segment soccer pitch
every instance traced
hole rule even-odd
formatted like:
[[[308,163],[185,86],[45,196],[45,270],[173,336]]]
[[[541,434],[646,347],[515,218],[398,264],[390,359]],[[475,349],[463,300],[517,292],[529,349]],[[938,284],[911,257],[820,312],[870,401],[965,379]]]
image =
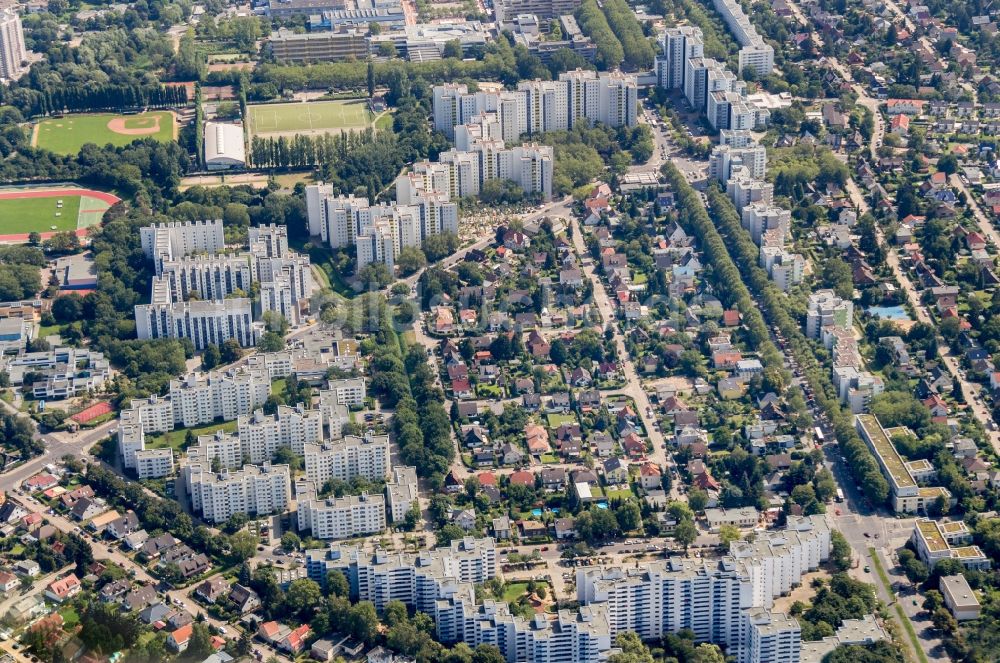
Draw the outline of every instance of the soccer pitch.
[[[253,135],[310,134],[337,133],[342,130],[362,130],[372,125],[373,117],[366,100],[360,99],[347,100],[319,101],[249,106],[247,110],[250,129]]]
[[[56,197],[8,199],[0,199],[0,235],[14,235],[33,232],[44,233],[77,229],[81,198],[79,194]]]

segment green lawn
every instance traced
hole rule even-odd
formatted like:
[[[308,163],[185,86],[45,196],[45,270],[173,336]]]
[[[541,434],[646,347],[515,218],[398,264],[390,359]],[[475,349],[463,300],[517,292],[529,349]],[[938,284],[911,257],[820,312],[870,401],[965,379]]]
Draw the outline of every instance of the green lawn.
[[[39,330],[38,337],[43,339],[50,335],[60,335],[63,327],[63,325],[59,324],[49,325],[51,326],[40,325]]]
[[[279,395],[284,393],[286,386],[287,382],[285,378],[280,378],[273,381],[271,385],[271,395]]]
[[[373,123],[373,117],[366,100],[360,99],[320,101],[274,104],[252,105],[247,108],[250,130],[253,135],[275,134],[286,132],[333,132],[343,129],[365,129]]]
[[[560,462],[560,460],[557,455],[551,454],[543,454],[540,458],[542,463],[556,464]]]
[[[232,432],[236,430],[237,426],[237,421],[231,421],[229,422],[208,424],[204,426],[187,429],[177,429],[161,435],[153,435],[147,436],[148,448],[171,448],[177,451],[181,451],[188,431],[190,430],[195,437],[202,435],[209,435],[219,430],[227,432]]]
[[[503,591],[502,600],[508,603],[512,603],[516,601],[521,597],[527,593],[528,582],[512,582],[505,586]],[[535,585],[539,587],[544,586],[549,595],[551,595],[551,589],[547,582],[538,581]]]
[[[0,234],[11,234],[73,230],[77,229],[81,198],[78,194],[72,196],[41,198],[12,198],[0,199]],[[61,199],[62,206],[57,205]]]
[[[109,143],[116,146],[125,146],[135,141],[150,137],[162,142],[172,141],[174,134],[174,116],[168,111],[153,111],[134,115],[96,114],[67,115],[62,117],[45,119],[40,122],[37,129],[37,146],[48,149],[59,154],[76,154],[84,144],[93,143],[103,146]],[[124,130],[145,133],[120,133],[108,127],[109,123],[119,118],[124,118]]]
[[[620,489],[616,489],[608,488],[606,491],[606,496],[610,499],[619,499],[623,500],[630,499],[633,495],[632,491],[628,488]]]
[[[64,623],[64,628],[68,630],[77,625],[80,620],[79,616],[73,606],[68,605],[63,607],[59,610],[59,614],[63,617]]]
[[[547,417],[548,427],[554,429],[565,423],[570,424],[577,423],[576,415],[567,413],[568,414],[548,414]]]

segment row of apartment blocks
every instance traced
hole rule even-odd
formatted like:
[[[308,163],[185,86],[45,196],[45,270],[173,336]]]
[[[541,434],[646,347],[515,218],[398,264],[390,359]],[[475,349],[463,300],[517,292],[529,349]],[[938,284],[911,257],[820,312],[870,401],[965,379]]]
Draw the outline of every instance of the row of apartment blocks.
[[[704,57],[703,34],[699,28],[684,26],[667,29],[660,37],[662,55],[657,58],[655,66],[658,85],[663,88],[681,90],[692,108],[705,113],[710,124],[717,130],[730,129],[764,129],[769,121],[770,113],[766,108],[759,107],[746,99],[746,84],[742,81],[721,62]]]
[[[501,128],[501,141],[514,142],[522,135],[567,130],[583,122],[591,124],[602,123],[613,127],[635,126],[638,120],[637,81],[636,76],[619,72],[598,72],[580,69],[562,73],[556,81],[521,81],[516,90],[507,90],[495,83],[479,83],[476,91],[470,93],[465,84],[450,84],[435,86],[433,93],[433,109],[434,127],[452,139],[456,139],[456,127],[470,123],[478,116],[495,113]]]
[[[867,371],[854,334],[853,323],[853,302],[838,297],[832,290],[825,289],[811,293],[808,301],[806,319],[806,337],[820,340],[825,348],[832,353],[832,380],[841,401],[855,414],[866,412],[872,399],[884,391],[884,383],[881,377]]]
[[[324,499],[318,497],[317,487],[323,484],[306,478],[297,482],[295,486],[297,505],[297,522],[299,531],[310,531],[314,538],[328,540],[349,538],[380,533],[386,528],[389,522],[400,523],[419,499],[416,467],[396,466],[388,475],[384,495],[373,495],[365,493]],[[355,465],[350,458],[343,458],[346,481],[358,475],[385,480],[388,472],[378,470],[378,454],[389,445],[387,438],[372,439],[370,448],[356,447],[353,451],[373,455],[371,463],[360,459]]]
[[[356,266],[358,270],[373,262],[382,262],[392,269],[399,253],[406,247],[421,247],[428,237],[445,233],[457,234],[459,230],[459,204],[451,200],[448,190],[436,190],[424,189],[401,202],[398,197],[395,203],[371,205],[367,198],[334,194],[333,185],[321,184],[307,186],[306,195],[310,234],[319,237],[333,248],[354,248],[356,252]]]
[[[950,509],[956,502],[947,488],[940,486],[926,486],[938,477],[933,465],[925,459],[908,462],[903,460],[892,442],[892,437],[896,435],[914,435],[905,426],[885,429],[873,414],[858,414],[855,418],[855,427],[859,435],[872,452],[889,485],[892,496],[892,506],[897,513],[923,513],[939,499],[943,499]]]
[[[246,463],[240,470],[223,469],[214,472],[211,463],[193,461],[189,458],[181,466],[181,473],[193,511],[200,512],[203,519],[211,523],[222,523],[234,515],[260,516],[284,512],[288,509],[291,498],[290,469],[288,465],[272,465],[268,461],[259,466]]]
[[[253,301],[246,296],[255,284],[259,285],[259,314],[272,310],[296,325],[313,289],[309,259],[288,250],[287,228],[274,225],[250,228],[248,248],[244,253],[220,255],[225,246],[222,220],[180,222],[175,222],[146,227],[140,230],[142,248],[147,258],[153,262],[156,274],[152,282],[150,303],[134,307],[138,338],[189,338],[199,351],[209,344],[220,345],[233,338],[244,347],[254,346],[264,330],[262,323],[256,321]]]
[[[709,175],[722,183],[741,216],[741,223],[759,247],[759,262],[780,289],[786,291],[803,280],[806,261],[802,255],[789,252],[785,244],[790,234],[791,212],[773,204],[773,185],[765,181],[766,171],[766,149],[755,141],[748,130],[721,130],[720,144],[713,149],[709,164]]]
[[[450,547],[416,554],[388,552],[380,549],[368,554],[357,547],[333,545],[328,549],[306,551],[306,564],[309,577],[324,584],[329,571],[340,571],[348,579],[352,599],[370,601],[381,611],[390,601],[397,600],[432,617],[436,626],[436,639],[445,643],[465,642],[473,647],[484,643],[495,644],[510,663],[529,661],[540,663],[597,663],[606,660],[611,648],[611,634],[603,609],[584,606],[575,614],[561,610],[552,621],[543,613],[528,621],[511,613],[506,603],[489,600],[478,602],[475,596],[475,586],[497,576],[497,558],[493,539],[464,539],[452,542]]]
[[[6,371],[11,387],[30,387],[34,398],[41,400],[63,399],[83,395],[101,389],[110,375],[110,365],[102,353],[85,349],[69,347],[57,347],[48,351],[25,352],[9,357],[0,357],[0,370]],[[31,383],[25,386],[25,379]]]
[[[279,447],[288,446],[301,455],[306,445],[323,440],[323,426],[329,437],[339,438],[349,418],[349,409],[362,406],[366,397],[364,378],[352,378],[328,381],[326,389],[319,391],[318,410],[307,410],[301,404],[295,407],[280,406],[274,415],[264,415],[261,409],[270,394],[272,380],[290,376],[292,365],[286,352],[256,356],[249,366],[204,374],[193,373],[181,379],[171,380],[167,397],[152,396],[145,399],[133,399],[121,413],[118,440],[124,468],[135,470],[141,479],[164,476],[172,472],[173,466],[160,451],[146,449],[146,435],[208,424],[218,420],[237,421],[238,435],[232,436],[238,448],[225,456],[227,467],[237,467],[245,456],[255,463],[269,461]],[[217,439],[220,446],[227,438],[220,434],[201,438]]]
[[[438,639],[445,643],[463,641],[472,646],[485,642],[497,645],[508,661],[573,661],[595,663],[606,660],[615,635],[632,630],[648,641],[686,628],[694,631],[697,640],[721,644],[742,663],[787,663],[799,660],[800,634],[796,620],[768,611],[776,596],[789,592],[804,575],[828,558],[831,544],[829,527],[821,515],[808,518],[790,518],[786,530],[763,533],[752,542],[733,544],[730,556],[717,561],[678,559],[654,562],[638,569],[580,569],[577,576],[578,601],[582,606],[576,614],[561,610],[551,621],[543,614],[529,621],[511,615],[507,604],[494,601],[476,602],[473,586],[497,576],[496,550],[492,539],[454,541],[449,548],[410,554],[390,553],[377,548],[372,554],[357,547],[333,544],[327,549],[306,551],[307,576],[324,584],[330,571],[339,571],[348,579],[352,600],[370,600],[379,611],[395,599],[434,618]],[[876,625],[869,631],[868,640],[884,637]]]
[[[714,7],[724,20],[735,38],[742,48],[739,53],[739,68],[741,72],[748,68],[753,70],[757,76],[766,76],[774,70],[774,52],[772,47],[764,41],[745,13],[739,0],[714,0]]]

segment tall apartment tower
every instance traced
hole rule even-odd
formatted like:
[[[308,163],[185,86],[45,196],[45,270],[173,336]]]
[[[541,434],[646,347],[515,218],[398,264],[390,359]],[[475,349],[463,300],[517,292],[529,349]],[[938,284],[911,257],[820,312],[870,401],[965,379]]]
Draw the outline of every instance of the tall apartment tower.
[[[685,66],[688,59],[704,57],[703,34],[700,28],[692,26],[681,26],[668,29],[661,35],[661,43],[663,55],[657,59],[656,68],[659,86],[669,89],[684,89]]]
[[[0,79],[15,80],[28,70],[26,64],[27,58],[23,30],[20,18],[13,7],[8,7],[0,10]]]

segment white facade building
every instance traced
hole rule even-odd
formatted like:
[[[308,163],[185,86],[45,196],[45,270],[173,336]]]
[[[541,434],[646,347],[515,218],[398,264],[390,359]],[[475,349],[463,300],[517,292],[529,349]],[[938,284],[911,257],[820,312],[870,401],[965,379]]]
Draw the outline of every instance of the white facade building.
[[[280,513],[287,509],[290,499],[290,473],[288,465],[271,465],[267,462],[261,466],[245,465],[241,470],[233,472],[226,470],[215,474],[203,464],[184,463],[181,468],[193,509],[200,512],[206,521],[214,523],[224,522],[236,513],[250,516]]]
[[[359,476],[372,480],[384,480],[388,475],[390,463],[389,441],[388,436],[374,436],[366,438],[348,436],[341,440],[319,444],[306,444],[303,451],[306,476],[308,480],[319,486],[331,479],[347,481]]]
[[[162,273],[162,265],[164,261],[176,260],[193,253],[215,253],[222,250],[225,245],[222,219],[213,220],[163,223],[140,228],[140,236],[142,249],[147,258],[153,261],[157,276]]]
[[[171,338],[176,339],[189,338],[197,350],[202,350],[209,344],[220,346],[228,340],[234,339],[243,347],[253,347],[262,333],[262,326],[253,321],[252,301],[246,298],[233,298],[225,300],[173,302],[160,302],[135,306],[136,333],[139,339]]]
[[[208,170],[222,170],[238,168],[244,168],[246,164],[246,153],[243,127],[238,125],[214,122],[206,122],[204,126],[204,155],[205,165]]]
[[[172,449],[166,448],[159,449],[146,449],[135,451],[135,468],[139,479],[159,478],[168,476],[173,473],[174,466]]]
[[[305,495],[297,495],[298,503],[298,522],[299,530],[310,530],[313,537],[319,539],[340,539],[380,533],[386,528],[386,517],[385,498],[381,495],[370,495],[366,493],[322,500],[316,499],[307,492]]]
[[[22,24],[15,7],[9,6],[0,10],[0,79],[7,80],[17,80],[28,70],[26,49]]]
[[[263,410],[257,409],[251,414],[238,417],[237,429],[243,453],[247,455],[250,463],[257,464],[270,461],[279,447],[290,447],[297,455],[302,455],[307,445],[314,444],[322,439],[323,428],[322,413],[318,410],[306,410],[304,404],[300,403],[293,407],[279,405],[275,414],[265,415]]]
[[[701,29],[693,26],[680,26],[666,29],[660,36],[662,55],[655,61],[659,87],[684,90],[684,79],[687,59],[704,57],[703,36]]]

